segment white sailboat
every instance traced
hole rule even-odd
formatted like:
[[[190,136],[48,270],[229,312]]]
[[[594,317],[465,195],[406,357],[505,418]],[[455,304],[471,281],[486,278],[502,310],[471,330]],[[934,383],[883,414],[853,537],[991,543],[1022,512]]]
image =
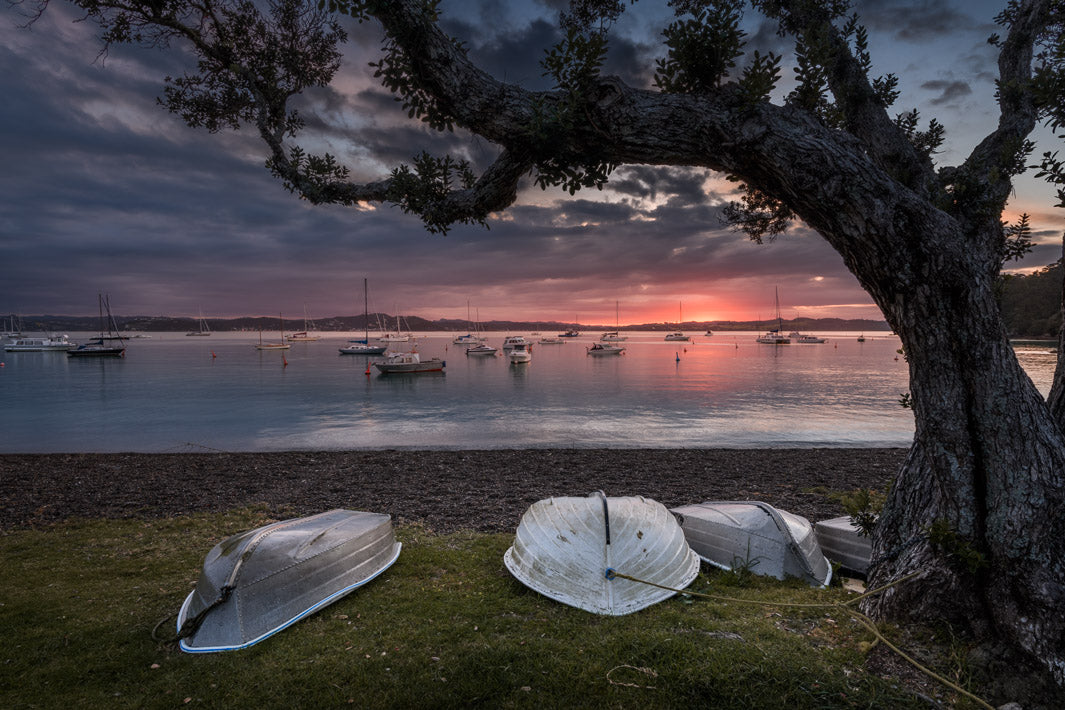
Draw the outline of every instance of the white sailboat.
[[[186,336],[210,336],[211,332],[206,321],[202,316],[202,307],[199,311],[198,319],[198,330],[190,331],[186,333]]]
[[[782,321],[779,304],[779,289],[775,288],[775,300],[776,318],[778,322],[777,328],[769,330],[764,334],[756,338],[756,342],[764,344],[772,344],[776,345],[789,344],[791,341],[789,337],[784,335],[782,329]]]
[[[351,345],[339,348],[340,354],[369,355],[378,355],[386,352],[388,345],[382,345],[370,344],[368,332],[368,280],[364,277],[364,326],[365,328],[364,339],[360,341],[355,340],[349,341]]]
[[[469,332],[463,335],[457,336],[452,340],[453,344],[471,346],[475,346],[484,342],[486,338],[475,331],[474,324],[470,317],[470,304],[467,300],[467,317]]]
[[[392,343],[395,342],[407,342],[411,340],[411,334],[402,332],[401,318],[398,312],[398,308],[397,306],[396,327],[396,331],[384,333],[376,339],[380,342]]]
[[[279,314],[279,319],[281,336],[281,340],[278,342],[263,342],[262,337],[262,330],[259,331],[259,341],[255,348],[260,351],[275,350],[283,350],[290,349],[291,345],[285,340],[283,325],[283,318],[281,318],[281,314]]]
[[[620,334],[619,321],[619,306],[616,300],[616,330],[611,332],[604,332],[600,339],[601,342],[619,342],[627,340],[627,336],[623,336]]]
[[[690,341],[690,337],[682,332],[678,331],[666,335],[664,339],[666,341]],[[678,325],[683,322],[682,315],[682,305],[679,301],[678,310]]]
[[[313,321],[309,320],[307,314],[306,306],[304,306],[304,330],[292,334],[287,337],[288,342],[314,342],[320,340],[321,336],[316,333],[310,332],[314,330],[314,325]]]

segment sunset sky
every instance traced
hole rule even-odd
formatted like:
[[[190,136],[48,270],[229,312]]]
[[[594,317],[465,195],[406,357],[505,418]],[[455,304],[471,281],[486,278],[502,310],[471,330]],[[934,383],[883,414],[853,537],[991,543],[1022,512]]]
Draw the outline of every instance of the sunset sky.
[[[483,319],[526,319],[614,323],[616,301],[621,324],[676,320],[681,303],[685,320],[770,318],[779,286],[783,316],[880,318],[879,312],[825,241],[801,225],[772,243],[756,245],[719,222],[729,185],[709,171],[628,166],[616,171],[604,192],[542,191],[528,181],[515,206],[492,219],[490,228],[458,226],[446,236],[426,234],[419,221],[393,208],[312,207],[286,191],[263,167],[266,151],[251,130],[215,134],[189,128],[156,103],[165,78],[196,69],[183,51],[116,48],[101,62],[93,26],[75,22],[77,11],[58,1],[28,30],[16,6],[0,10],[0,250],[0,314],[92,314],[98,292],[109,293],[115,314],[225,317],[272,314],[318,318],[362,312],[362,278],[370,278],[371,309],[431,318],[466,318],[467,302]],[[892,112],[915,108],[947,125],[947,141],[938,164],[957,164],[996,123],[994,48],[985,43],[1004,1],[863,0],[855,6],[869,30],[875,73],[897,72],[903,94]],[[477,167],[488,165],[497,147],[464,134],[437,134],[410,120],[366,68],[380,46],[380,30],[349,21],[345,63],[331,89],[307,93],[301,108],[311,126],[333,124],[310,147],[335,153],[357,179],[377,179],[421,151],[464,155]],[[555,21],[560,1],[444,0],[444,27],[468,43],[473,60],[498,77],[533,88],[549,88],[538,62],[558,37]],[[655,58],[662,56],[661,31],[670,18],[665,2],[641,1],[627,11],[615,30],[605,73],[619,75],[630,85],[649,86]],[[1065,211],[1051,208],[1053,191],[1030,173],[1019,179],[1008,218],[1027,210],[1032,216],[1039,246],[1019,267],[1033,270],[1060,258]],[[749,49],[780,49],[773,25],[749,23]],[[1044,130],[1036,153],[1056,147]],[[785,53],[784,92],[792,72]]]

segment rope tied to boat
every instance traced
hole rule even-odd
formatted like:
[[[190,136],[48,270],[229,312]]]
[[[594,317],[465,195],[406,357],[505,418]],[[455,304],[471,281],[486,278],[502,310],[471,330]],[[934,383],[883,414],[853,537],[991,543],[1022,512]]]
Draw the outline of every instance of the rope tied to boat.
[[[156,635],[159,627],[175,616],[171,614],[157,622],[151,633],[153,639],[166,645],[172,645],[195,634],[208,614],[214,609],[227,601],[235,587],[228,585],[223,585],[219,590],[219,594],[216,599],[195,615],[186,619],[174,637],[166,639],[161,639]]]
[[[977,696],[923,665],[887,639],[880,631],[873,620],[853,607],[853,604],[922,575],[921,571],[914,572],[844,602],[818,603],[774,602],[762,600],[746,599],[673,588],[619,572],[612,568],[606,568],[605,577],[609,580],[622,579],[659,588],[679,594],[720,601],[778,607],[832,609],[844,611],[875,636],[874,643],[881,642],[911,665],[929,677],[954,691],[967,697],[988,710],[994,710],[994,707]]]

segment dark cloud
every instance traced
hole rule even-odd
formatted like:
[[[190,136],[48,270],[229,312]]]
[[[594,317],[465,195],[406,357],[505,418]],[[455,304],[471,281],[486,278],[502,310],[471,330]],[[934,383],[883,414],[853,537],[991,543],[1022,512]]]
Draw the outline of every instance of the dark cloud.
[[[635,197],[654,200],[660,196],[676,196],[690,204],[702,202],[706,199],[706,191],[704,186],[707,176],[707,171],[693,168],[636,166],[623,166],[617,170],[610,180],[609,187],[614,192]]]
[[[930,91],[939,92],[939,96],[930,100],[930,104],[937,105],[952,103],[961,98],[972,94],[972,90],[969,84],[966,82],[955,80],[950,81],[944,80],[935,80],[922,83],[920,88]]]
[[[855,11],[871,32],[889,34],[897,39],[909,42],[924,42],[935,41],[954,32],[987,26],[988,34],[993,30],[992,17],[998,10],[989,12],[984,21],[974,19],[973,15],[962,11],[961,6],[937,0],[859,0],[855,5]]]

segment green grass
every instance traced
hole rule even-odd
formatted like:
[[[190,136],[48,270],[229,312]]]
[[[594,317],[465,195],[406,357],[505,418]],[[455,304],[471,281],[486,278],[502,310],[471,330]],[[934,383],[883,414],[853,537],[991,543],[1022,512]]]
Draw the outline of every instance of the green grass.
[[[269,522],[262,509],[156,520],[75,521],[40,530],[15,531],[0,536],[3,583],[0,593],[0,708],[108,707],[407,708],[527,707],[544,708],[783,708],[924,708],[928,705],[894,683],[866,674],[860,647],[870,637],[845,615],[823,610],[795,610],[677,597],[625,617],[601,617],[548,600],[514,581],[501,562],[512,535],[457,534],[437,535],[416,526],[396,529],[404,550],[395,565],[372,583],[268,640],[240,652],[191,655],[152,640],[152,630],[161,619],[175,613],[192,587],[206,553],[219,539]],[[738,586],[733,575],[704,569],[691,590],[782,602],[841,601],[849,595],[838,587],[824,591],[758,578]],[[172,618],[159,628],[161,636],[174,634]]]

